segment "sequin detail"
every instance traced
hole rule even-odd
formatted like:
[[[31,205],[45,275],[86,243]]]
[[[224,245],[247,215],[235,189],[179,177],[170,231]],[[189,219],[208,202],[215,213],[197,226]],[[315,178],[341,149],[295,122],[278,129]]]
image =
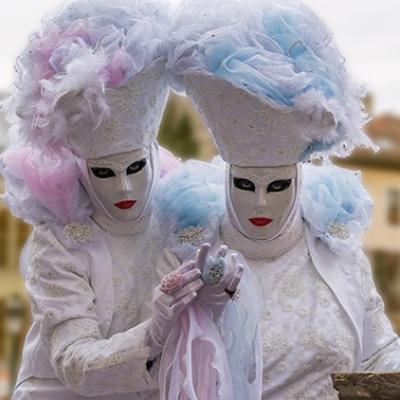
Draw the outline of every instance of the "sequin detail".
[[[339,239],[346,240],[350,238],[351,236],[349,230],[345,224],[335,223],[330,226],[330,227],[328,231],[328,234],[335,237]]]
[[[170,294],[172,293],[181,287],[183,274],[179,272],[174,272],[164,277],[161,281],[160,290],[165,293]]]
[[[86,224],[78,222],[72,222],[64,227],[63,232],[67,239],[74,242],[82,244],[85,243],[90,240],[92,232],[92,227],[88,224]]]

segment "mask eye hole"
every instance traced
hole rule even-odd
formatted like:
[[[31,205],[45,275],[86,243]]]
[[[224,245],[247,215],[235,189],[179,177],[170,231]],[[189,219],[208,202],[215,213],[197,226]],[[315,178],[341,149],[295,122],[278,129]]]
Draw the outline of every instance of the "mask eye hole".
[[[255,192],[255,186],[253,182],[247,179],[239,178],[234,178],[233,182],[235,187],[240,190]]]
[[[104,179],[112,177],[115,177],[115,174],[112,169],[108,168],[102,168],[92,167],[94,168],[90,168],[92,172],[94,175],[95,176],[100,179]]]
[[[128,167],[126,171],[127,175],[134,174],[138,173],[140,171],[146,166],[147,162],[146,158],[141,160],[136,162],[132,164]]]
[[[288,180],[278,180],[273,182],[269,184],[267,188],[267,192],[281,192],[287,190],[291,185],[292,180],[290,179]]]

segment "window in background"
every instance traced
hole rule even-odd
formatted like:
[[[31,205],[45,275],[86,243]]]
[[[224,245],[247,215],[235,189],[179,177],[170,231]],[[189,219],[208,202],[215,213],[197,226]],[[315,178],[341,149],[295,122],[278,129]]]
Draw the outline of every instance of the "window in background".
[[[389,225],[396,226],[400,226],[400,189],[389,189],[387,193],[387,221]]]

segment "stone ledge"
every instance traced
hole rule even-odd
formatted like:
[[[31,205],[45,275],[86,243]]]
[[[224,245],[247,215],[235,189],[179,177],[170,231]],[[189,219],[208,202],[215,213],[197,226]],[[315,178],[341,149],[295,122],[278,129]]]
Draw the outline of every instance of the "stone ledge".
[[[400,372],[386,373],[380,373],[366,372],[364,373],[341,373],[332,375],[332,379],[334,383],[334,387],[339,393],[339,400],[364,400],[368,399],[379,400],[400,400]]]

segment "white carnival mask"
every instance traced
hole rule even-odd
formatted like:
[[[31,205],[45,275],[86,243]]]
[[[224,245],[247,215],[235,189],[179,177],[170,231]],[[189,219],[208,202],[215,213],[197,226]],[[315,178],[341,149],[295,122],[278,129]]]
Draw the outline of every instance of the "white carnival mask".
[[[154,173],[148,149],[140,149],[129,152],[92,159],[87,160],[88,174],[91,188],[97,198],[97,205],[96,213],[108,213],[114,220],[123,222],[134,221],[142,215],[148,203],[154,177]]]
[[[278,235],[290,217],[296,201],[297,189],[297,181],[298,177],[297,166],[293,165],[274,167],[242,167],[231,165],[229,169],[229,190],[228,194],[234,218],[241,231],[248,237],[254,240],[267,240],[272,239]]]

